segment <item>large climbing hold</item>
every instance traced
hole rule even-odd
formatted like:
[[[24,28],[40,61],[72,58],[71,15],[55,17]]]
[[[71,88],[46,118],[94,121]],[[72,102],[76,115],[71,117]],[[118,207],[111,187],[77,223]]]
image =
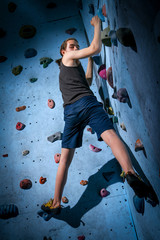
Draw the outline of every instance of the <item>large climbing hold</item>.
[[[116,34],[118,41],[123,45],[127,47],[131,47],[135,52],[137,52],[137,48],[134,36],[132,32],[129,28],[119,28],[118,30],[117,28]]]
[[[15,217],[19,214],[17,206],[13,204],[8,204],[10,205],[5,204],[4,205],[0,205],[0,218],[2,219],[6,219],[10,218]]]
[[[28,39],[34,37],[36,33],[36,28],[34,26],[30,25],[23,25],[20,29],[19,33],[20,37],[25,38],[23,39]]]
[[[109,35],[110,30],[110,26],[109,26],[102,31],[101,32],[101,39],[103,44],[108,47],[111,47],[111,37]]]

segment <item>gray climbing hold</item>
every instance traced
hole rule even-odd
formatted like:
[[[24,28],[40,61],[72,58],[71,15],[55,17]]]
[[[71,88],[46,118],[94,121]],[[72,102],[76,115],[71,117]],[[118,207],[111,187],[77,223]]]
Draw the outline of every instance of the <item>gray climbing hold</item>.
[[[58,140],[62,140],[62,135],[63,135],[60,131],[58,132],[57,132],[54,134],[48,137],[47,136],[47,140],[53,143],[54,142]]]

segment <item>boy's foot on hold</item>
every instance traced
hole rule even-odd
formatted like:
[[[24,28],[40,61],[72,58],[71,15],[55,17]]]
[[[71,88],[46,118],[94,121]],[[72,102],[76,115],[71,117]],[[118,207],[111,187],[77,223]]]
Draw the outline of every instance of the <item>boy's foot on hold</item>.
[[[55,207],[53,207],[53,199],[51,199],[46,203],[44,203],[41,207],[42,210],[48,213],[59,214],[61,210],[61,205],[59,205]]]
[[[159,201],[152,187],[147,185],[147,184],[142,181],[138,174],[134,174],[130,172],[127,172],[124,176],[124,178],[126,178],[128,183],[130,186],[134,191],[136,195],[140,198],[144,198],[149,202],[150,202],[152,206],[157,206],[155,205],[159,204]]]

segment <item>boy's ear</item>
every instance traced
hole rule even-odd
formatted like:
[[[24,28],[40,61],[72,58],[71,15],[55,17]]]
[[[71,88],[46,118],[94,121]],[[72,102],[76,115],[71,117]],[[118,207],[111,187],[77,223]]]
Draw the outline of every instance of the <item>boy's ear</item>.
[[[65,54],[65,50],[61,50],[61,54],[64,55]]]

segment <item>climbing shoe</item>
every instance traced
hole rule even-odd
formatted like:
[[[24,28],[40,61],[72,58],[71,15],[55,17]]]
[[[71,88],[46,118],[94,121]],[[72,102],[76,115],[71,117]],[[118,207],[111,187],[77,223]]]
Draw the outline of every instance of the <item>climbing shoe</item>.
[[[54,208],[52,207],[53,201],[53,199],[51,199],[46,203],[44,203],[41,207],[42,210],[48,213],[59,214],[61,210],[61,206],[56,207]]]
[[[126,172],[128,173],[124,174],[124,179],[127,179],[127,181],[130,186],[134,191],[136,195],[140,198],[144,198],[153,206],[157,206],[155,205],[159,204],[159,201],[157,197],[155,192],[152,187],[147,185],[147,184],[142,181],[138,174],[134,174],[130,172]]]

